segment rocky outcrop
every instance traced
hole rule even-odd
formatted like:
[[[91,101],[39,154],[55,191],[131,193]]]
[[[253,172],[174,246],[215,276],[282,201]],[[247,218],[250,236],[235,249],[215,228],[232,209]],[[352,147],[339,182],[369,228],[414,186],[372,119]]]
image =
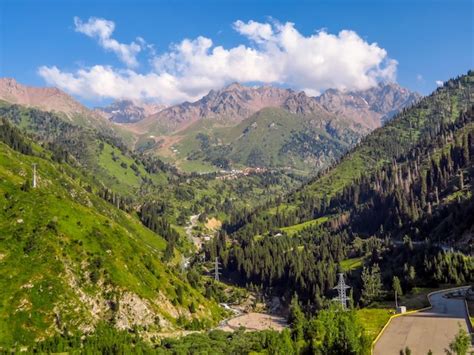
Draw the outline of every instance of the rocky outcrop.
[[[0,100],[3,100],[13,104],[18,104],[37,108],[48,111],[61,112],[67,114],[91,114],[90,110],[78,102],[68,94],[56,88],[48,87],[36,87],[23,85],[19,83],[14,79],[8,78],[0,78]]]
[[[165,105],[149,103],[131,100],[118,100],[105,107],[96,107],[94,111],[98,113],[102,116],[116,123],[132,123],[140,121],[149,116],[158,113],[167,107]]]
[[[412,105],[418,101],[421,97],[420,95],[401,87],[395,83],[381,83],[376,86],[367,90],[359,91],[344,91],[329,89],[316,99],[318,103],[328,111],[340,116],[348,118],[370,129],[374,129],[380,126],[404,108]]]
[[[240,122],[266,107],[273,107],[282,108],[297,115],[316,116],[322,119],[337,116],[359,128],[363,132],[367,132],[382,125],[386,121],[403,108],[412,104],[418,100],[420,96],[393,83],[381,84],[368,90],[347,92],[330,89],[319,97],[311,97],[302,92],[298,92],[288,89],[269,86],[251,87],[234,83],[220,90],[212,90],[200,100],[192,103],[187,102],[170,107],[148,117],[139,124],[139,131],[146,132],[152,131],[171,132],[188,126],[201,119],[212,119],[228,124],[235,124]]]

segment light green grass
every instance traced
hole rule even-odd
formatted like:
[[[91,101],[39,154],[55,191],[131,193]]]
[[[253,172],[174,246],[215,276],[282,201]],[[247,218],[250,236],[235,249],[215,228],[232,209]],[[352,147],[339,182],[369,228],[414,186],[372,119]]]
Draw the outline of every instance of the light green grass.
[[[210,173],[215,172],[219,170],[218,168],[208,163],[204,162],[200,160],[182,160],[177,162],[177,167],[184,172],[188,172],[189,173],[193,172],[202,173]]]
[[[372,308],[364,308],[356,310],[356,314],[361,323],[365,329],[367,334],[371,341],[374,341],[377,336],[383,328],[393,314],[394,312],[388,309]]]
[[[295,225],[287,227],[281,228],[281,230],[291,236],[304,229],[309,227],[321,225],[329,220],[329,216],[324,216],[317,219],[308,221]]]
[[[364,257],[355,257],[357,258],[353,258],[342,260],[340,263],[340,264],[344,272],[346,272],[354,270],[362,267],[364,261]]]
[[[140,186],[141,179],[134,172],[130,167],[134,162],[131,158],[125,156],[117,149],[113,147],[108,144],[105,144],[104,147],[99,156],[99,162],[100,166],[106,170],[108,174],[122,183],[137,188]],[[112,157],[112,153],[117,157],[115,162]],[[126,168],[121,167],[121,163],[127,164]]]

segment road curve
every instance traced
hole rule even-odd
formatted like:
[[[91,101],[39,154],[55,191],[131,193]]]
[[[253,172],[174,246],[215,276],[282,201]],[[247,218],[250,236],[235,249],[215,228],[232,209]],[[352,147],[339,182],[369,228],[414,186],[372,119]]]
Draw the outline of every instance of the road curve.
[[[444,354],[450,343],[454,338],[461,326],[469,332],[467,313],[464,300],[458,299],[450,299],[443,297],[451,290],[446,290],[430,294],[429,298],[432,308],[428,310],[420,312],[393,318],[375,345],[373,354],[378,355],[399,355],[401,349],[405,349],[407,346],[412,350],[412,354],[417,355],[419,354],[426,355],[430,349],[433,354]],[[462,289],[469,288],[464,286]]]

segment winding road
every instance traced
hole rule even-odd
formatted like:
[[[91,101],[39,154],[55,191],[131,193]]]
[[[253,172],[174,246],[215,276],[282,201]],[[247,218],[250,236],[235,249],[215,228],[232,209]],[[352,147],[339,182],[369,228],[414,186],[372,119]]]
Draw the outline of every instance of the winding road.
[[[458,332],[461,326],[469,333],[470,327],[464,300],[460,299],[451,299],[443,297],[454,290],[445,290],[428,295],[432,308],[424,311],[401,316],[392,319],[375,345],[373,354],[378,355],[399,355],[401,349],[405,349],[408,345],[414,355],[420,354],[425,355],[430,349],[433,354],[443,354]],[[462,287],[461,289],[465,289],[469,287]]]

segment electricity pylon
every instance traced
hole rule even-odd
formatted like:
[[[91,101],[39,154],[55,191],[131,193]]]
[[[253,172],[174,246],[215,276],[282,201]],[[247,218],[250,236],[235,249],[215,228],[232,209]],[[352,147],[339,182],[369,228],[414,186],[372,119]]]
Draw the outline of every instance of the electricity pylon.
[[[336,300],[341,303],[343,310],[347,309],[347,299],[346,290],[350,288],[350,286],[346,285],[344,279],[344,274],[342,273],[338,273],[339,277],[338,284],[333,288],[338,290],[338,296]]]
[[[32,187],[35,188],[37,187],[37,176],[36,169],[37,165],[35,162],[33,165],[33,176]]]

